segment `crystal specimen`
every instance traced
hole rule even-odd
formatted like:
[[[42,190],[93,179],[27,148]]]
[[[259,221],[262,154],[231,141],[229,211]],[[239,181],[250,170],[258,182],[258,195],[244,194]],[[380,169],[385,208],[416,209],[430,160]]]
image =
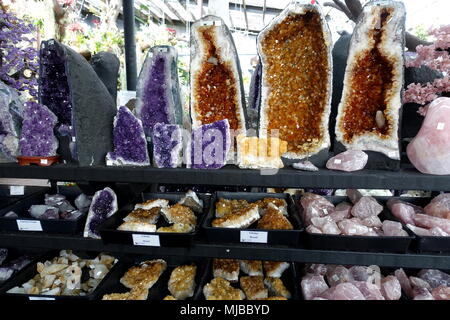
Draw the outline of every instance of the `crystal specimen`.
[[[121,106],[118,111],[114,119],[113,139],[114,145],[114,152],[109,152],[106,156],[106,161],[107,165],[126,165],[141,166],[150,165],[150,162],[147,147],[147,143],[141,121],[133,115],[133,114],[126,106]]]
[[[58,146],[58,142],[54,134],[54,128],[57,122],[57,118],[47,107],[34,102],[27,102],[24,117],[22,129],[19,142],[20,152],[22,156],[40,156],[42,157],[55,156]]]
[[[339,222],[338,225],[343,234],[348,235],[364,235],[369,232],[369,228],[368,227],[363,225],[352,219],[347,219]]]
[[[332,300],[365,300],[364,296],[360,291],[354,284],[347,282],[343,283],[339,283],[335,288],[335,289],[332,294],[331,299]]]
[[[224,166],[227,160],[227,155],[230,149],[231,144],[229,120],[225,119],[209,124],[203,125],[196,129],[192,129],[192,135],[190,145],[191,146],[188,166],[195,169],[218,169]]]
[[[89,62],[94,70],[105,86],[113,99],[113,101],[117,101],[117,91],[119,74],[120,62],[119,58],[113,52],[102,51],[92,56]]]
[[[405,293],[408,298],[411,299],[413,298],[413,289],[411,285],[410,281],[405,272],[402,268],[395,270],[395,277],[398,279],[402,289]]]
[[[100,237],[98,228],[104,221],[115,213],[118,209],[117,197],[113,190],[107,187],[102,190],[97,191],[94,195],[88,214],[84,231],[84,237],[89,237],[99,239]]]
[[[415,225],[421,227],[428,228],[430,229],[434,227],[438,227],[442,229],[445,233],[450,233],[450,220],[427,215],[423,214],[416,214],[413,218]]]
[[[381,280],[381,292],[385,299],[388,300],[399,300],[401,296],[401,286],[399,280],[394,276],[387,276]]]
[[[411,204],[397,199],[392,198],[388,200],[387,205],[392,214],[398,219],[405,224],[414,224],[413,218],[419,209],[422,211],[424,211],[419,207]]]
[[[354,205],[351,210],[351,214],[355,217],[363,219],[368,218],[372,216],[376,216],[380,214],[383,210],[383,206],[374,198],[370,196],[362,196]]]
[[[321,275],[312,275],[309,277],[304,277],[302,281],[301,282],[301,286],[303,297],[306,300],[310,300],[320,295],[329,288],[325,281],[323,276]]]
[[[331,56],[332,38],[320,6],[311,4],[309,0],[300,3],[292,2],[259,33],[257,40],[257,46],[262,65],[261,100],[259,126],[259,135],[262,137],[271,136],[271,130],[279,130],[279,138],[288,142],[288,151],[282,156],[292,159],[300,159],[317,153],[321,150],[329,147],[330,141],[328,130],[332,85],[332,60]]]
[[[193,23],[191,27],[191,62],[190,66],[191,100],[191,111],[192,123],[194,128],[221,120],[228,119],[230,128],[244,134],[246,129],[245,99],[241,72],[238,55],[230,31],[221,18],[216,16],[208,15]]]
[[[296,169],[304,171],[308,171],[312,172],[319,171],[319,170],[314,164],[307,160],[292,164],[292,166],[295,170]]]
[[[352,280],[352,277],[349,271],[346,267],[340,265],[333,267],[329,266],[327,269],[327,273],[326,274],[327,280],[330,285],[331,286],[335,286],[340,283],[348,282]]]
[[[387,0],[376,0],[370,2],[363,8],[351,40],[345,74],[342,98],[338,108],[338,114],[335,127],[336,139],[349,149],[379,151],[392,159],[400,160],[399,139],[399,125],[401,106],[401,94],[403,86],[403,65],[405,9],[403,3]]]
[[[439,195],[432,199],[432,201],[426,206],[424,208],[425,213],[429,215],[437,217],[442,218],[450,219],[450,193],[444,193]]]
[[[341,153],[329,159],[326,164],[326,168],[333,170],[338,170],[350,172],[360,170],[364,168],[367,163],[368,159],[368,155],[362,151],[354,150],[348,150]]]
[[[92,201],[92,196],[87,196],[86,194],[82,193],[76,198],[75,197],[74,203],[78,210],[84,213],[88,211],[91,203]]]
[[[429,106],[421,127],[418,133],[407,146],[407,154],[409,159],[416,169],[423,173],[441,175],[445,175],[450,174],[450,122],[448,122],[450,106],[450,98],[442,97],[433,101]]]
[[[184,206],[189,208],[194,212],[197,214],[201,214],[203,211],[203,207],[204,205],[203,200],[199,199],[199,198],[195,192],[191,190],[189,190],[185,195],[178,203]]]
[[[58,131],[63,159],[67,162],[75,162],[82,166],[86,166],[104,164],[106,153],[112,149],[112,131],[113,118],[117,111],[115,104],[109,92],[92,67],[84,57],[68,47],[52,39],[41,43],[40,56],[39,97],[40,103],[47,106],[58,118],[59,126]]]
[[[147,137],[152,137],[153,128],[156,123],[171,124],[182,124],[182,111],[181,100],[179,91],[177,67],[177,52],[175,48],[170,46],[156,46],[151,48],[148,52],[138,80],[137,91],[137,102],[136,107],[137,115],[142,121],[144,131]]]
[[[182,162],[182,152],[183,148],[182,131],[181,126],[177,125],[160,123],[156,123],[153,127],[152,135],[153,151],[153,162],[155,167],[162,168],[175,168],[181,166]]]
[[[355,281],[351,283],[357,287],[360,292],[361,292],[365,299],[366,300],[385,300],[385,299],[381,293],[381,292],[377,286],[371,283],[363,281]]]
[[[406,236],[408,235],[406,231],[402,229],[402,224],[396,221],[384,220],[383,222],[382,229],[384,233],[385,236]]]
[[[0,162],[13,162],[17,161],[15,156],[19,155],[19,136],[22,123],[23,113],[23,106],[15,90],[0,81]]]
[[[450,287],[450,275],[439,270],[433,269],[424,269],[419,272],[418,277],[419,277],[427,282],[432,288],[436,288],[439,286],[444,285],[448,287]]]
[[[250,137],[241,134],[236,137],[237,145],[237,163],[240,168],[261,169],[267,169],[274,168],[276,169],[285,167],[284,166],[280,156],[287,151],[287,142],[275,137],[264,138]]]
[[[351,210],[352,206],[348,203],[347,202],[343,202],[341,203],[340,203],[336,206],[334,211],[329,215],[332,220],[336,222],[338,222],[351,217]]]
[[[59,212],[58,208],[46,205],[33,205],[29,208],[29,212],[31,216],[32,217],[38,219],[59,219]]]
[[[450,300],[450,287],[444,286],[440,286],[432,290],[431,294],[432,294],[435,300]]]

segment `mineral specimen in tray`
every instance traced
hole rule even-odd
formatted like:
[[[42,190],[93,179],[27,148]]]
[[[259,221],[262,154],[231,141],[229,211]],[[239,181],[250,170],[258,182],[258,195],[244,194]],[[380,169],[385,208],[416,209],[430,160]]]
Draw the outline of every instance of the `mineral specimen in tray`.
[[[19,98],[15,90],[0,81],[0,162],[13,162],[17,161],[15,156],[19,155],[19,138],[22,121],[24,107]]]
[[[418,133],[407,146],[407,154],[410,161],[420,172],[430,174],[443,175],[450,174],[450,125],[449,116],[450,98],[443,97],[435,100],[428,106],[426,116]]]
[[[57,123],[57,118],[46,106],[33,102],[27,102],[24,117],[19,143],[21,156],[37,156],[44,157],[55,156],[58,146],[58,141],[54,134],[54,128]]]
[[[296,163],[293,163],[292,166],[293,168],[298,170],[314,172],[319,171],[319,170],[313,163],[308,160],[304,160]]]
[[[118,209],[117,197],[113,190],[107,187],[102,190],[97,191],[94,195],[88,214],[84,231],[84,237],[89,237],[99,239],[100,237],[98,228],[104,221],[115,213]]]
[[[329,147],[330,141],[328,130],[332,85],[331,35],[320,7],[312,4],[308,1],[303,1],[299,3],[293,2],[276,17],[260,33],[257,39],[257,46],[262,65],[261,100],[259,126],[259,136],[264,137],[271,134],[271,130],[279,130],[279,138],[288,142],[288,150],[283,156],[287,158],[299,159],[316,154],[321,150]]]
[[[399,141],[399,127],[403,81],[404,22],[405,18],[405,11],[403,3],[387,0],[378,0],[370,2],[363,8],[351,40],[344,80],[344,87],[341,101],[338,108],[338,113],[335,131],[337,140],[343,144],[348,149],[379,151],[392,159],[400,160]]]
[[[183,144],[182,135],[182,130],[181,126],[172,124],[156,123],[153,127],[152,135],[153,151],[153,162],[155,167],[162,168],[175,168],[181,166],[183,158],[182,157]]]
[[[231,144],[229,120],[225,119],[209,124],[203,125],[196,129],[193,128],[190,145],[190,154],[188,158],[188,166],[195,169],[218,169],[224,166],[227,160],[227,155],[230,149]]]
[[[40,56],[39,99],[40,103],[48,107],[58,118],[58,137],[61,147],[63,160],[77,163],[82,166],[104,164],[106,155],[112,148],[112,131],[113,118],[117,111],[115,103],[107,89],[87,60],[82,56],[68,47],[52,39],[41,43]]]
[[[191,74],[190,78],[191,88],[191,115],[194,128],[221,120],[228,119],[230,128],[245,133],[246,123],[244,91],[238,55],[230,32],[223,20],[219,17],[208,15],[193,23],[191,27]]]
[[[280,156],[287,151],[287,142],[275,137],[264,138],[252,137],[247,137],[241,134],[236,137],[237,143],[237,163],[240,168],[261,169],[269,169],[273,168],[276,169],[285,167],[284,166]]]
[[[339,170],[349,172],[361,170],[364,168],[368,160],[368,156],[365,152],[357,150],[348,150],[341,153],[329,159],[326,164],[326,167],[331,170]]]
[[[142,121],[145,133],[147,137],[152,137],[153,128],[156,123],[171,124],[182,124],[182,111],[181,100],[179,90],[177,67],[177,52],[175,48],[170,46],[155,46],[150,49],[146,58],[139,77],[137,89],[137,115]]]
[[[126,106],[121,106],[118,111],[114,119],[113,139],[114,145],[114,152],[109,152],[106,156],[106,161],[107,165],[117,165],[119,166],[124,165],[141,166],[150,165],[150,162],[147,147],[147,143],[141,121],[133,115],[133,114]]]
[[[82,193],[74,200],[74,203],[75,205],[79,211],[84,213],[88,211],[91,203],[92,201],[92,196],[87,196],[86,194]]]

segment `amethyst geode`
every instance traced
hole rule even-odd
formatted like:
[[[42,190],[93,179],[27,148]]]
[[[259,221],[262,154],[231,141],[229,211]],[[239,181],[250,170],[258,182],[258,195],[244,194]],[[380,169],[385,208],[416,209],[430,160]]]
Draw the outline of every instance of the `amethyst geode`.
[[[160,123],[156,123],[153,128],[152,140],[153,144],[153,153],[154,165],[159,168],[175,168],[181,166],[182,162],[182,151],[183,147],[182,138],[182,128],[178,125]]]
[[[224,118],[224,120],[217,121],[210,124],[203,125],[192,131],[190,146],[190,153],[188,166],[195,169],[218,169],[224,166],[227,161],[227,155],[230,149],[231,144],[230,127],[228,120]]]
[[[109,152],[106,157],[106,161],[107,165],[128,165],[143,166],[150,165],[149,157],[147,147],[147,143],[141,121],[135,117],[127,107],[121,105],[114,120],[114,127],[113,132],[114,152]]]
[[[177,68],[177,54],[176,49],[170,46],[155,46],[150,49],[146,58],[139,77],[137,89],[137,115],[142,121],[145,133],[147,137],[151,137],[153,128],[156,123],[173,124],[182,124],[182,109],[179,88]]]
[[[113,190],[107,187],[102,190],[97,191],[94,195],[88,214],[84,231],[84,237],[89,237],[99,239],[100,237],[99,231],[99,227],[104,221],[115,213],[118,209],[117,197]]]
[[[117,111],[114,101],[105,85],[85,58],[70,48],[53,39],[41,43],[40,54],[39,98],[42,105],[46,105],[58,118],[57,136],[60,142],[60,152],[65,162],[72,162],[84,166],[104,164],[106,153],[112,149],[112,127],[113,119]]]
[[[22,156],[44,157],[55,156],[58,146],[58,141],[54,134],[54,128],[57,123],[57,118],[46,106],[33,102],[27,102],[22,126],[22,130],[19,142],[20,152]]]

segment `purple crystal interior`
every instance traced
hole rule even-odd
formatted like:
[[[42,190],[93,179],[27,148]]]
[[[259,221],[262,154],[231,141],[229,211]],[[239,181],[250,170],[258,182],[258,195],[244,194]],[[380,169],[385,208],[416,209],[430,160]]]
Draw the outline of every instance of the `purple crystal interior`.
[[[117,211],[117,198],[113,190],[107,187],[107,188],[96,192],[90,207],[88,215],[84,232],[84,236],[87,237],[100,238],[99,230],[99,226],[108,218]]]
[[[114,121],[113,137],[114,145],[114,152],[107,153],[107,161],[109,160],[118,165],[125,164],[146,165],[150,164],[147,148],[147,143],[141,121],[135,117],[127,107],[121,106],[119,109]]]
[[[161,53],[157,53],[153,58],[147,80],[144,84],[142,95],[142,104],[141,111],[139,116],[143,123],[144,130],[147,136],[151,136],[153,126],[157,123],[164,123],[168,124],[170,122],[167,109],[168,107],[168,100],[166,94],[166,78],[170,71],[166,67],[166,57]]]
[[[157,123],[153,128],[152,140],[153,144],[153,153],[154,163],[156,167],[163,168],[175,168],[181,164],[181,158],[180,154],[182,149],[182,138],[181,127],[178,125],[174,125],[161,123]]]
[[[56,151],[58,147],[58,142],[54,134],[54,127],[57,123],[57,118],[46,106],[33,102],[27,102],[22,126],[22,130],[19,142],[20,151],[22,156],[40,156],[47,157],[56,155]]]
[[[71,125],[71,120],[72,108],[70,100],[70,94],[66,71],[65,64],[65,60],[62,52],[60,52],[54,41],[49,41],[41,46],[40,55],[40,76],[39,80],[40,102],[45,105],[57,116],[59,124]]]
[[[222,167],[226,164],[228,151],[229,151],[231,143],[230,136],[230,129],[228,120],[226,119],[209,124],[203,125],[196,129],[192,129],[190,161],[191,159],[191,167],[195,169],[218,169]]]

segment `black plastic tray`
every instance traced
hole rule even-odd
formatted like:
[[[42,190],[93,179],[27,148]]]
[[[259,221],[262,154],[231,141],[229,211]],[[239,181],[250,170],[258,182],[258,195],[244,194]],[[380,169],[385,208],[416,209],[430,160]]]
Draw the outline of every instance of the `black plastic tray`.
[[[211,201],[210,210],[203,223],[203,227],[207,240],[213,242],[240,243],[241,239],[241,231],[267,232],[267,244],[272,245],[289,245],[294,246],[298,245],[303,228],[295,205],[290,195],[286,193],[257,193],[235,192],[216,192]],[[286,200],[288,207],[288,218],[294,228],[293,230],[270,230],[256,229],[257,222],[245,229],[211,227],[212,220],[215,219],[215,204],[217,200],[221,198],[228,199],[244,199],[250,202],[254,202],[269,197],[274,198],[278,198]]]
[[[291,294],[291,298],[289,300],[299,300],[299,294],[297,272],[296,268],[295,263],[289,263],[290,267],[284,271],[281,277],[282,282]],[[204,286],[210,282],[213,278],[213,272],[212,267],[213,259],[209,259],[207,266],[200,284],[194,296],[194,300],[205,300],[205,295],[204,297],[203,290]],[[240,288],[240,281],[230,284],[235,288]],[[239,275],[239,280],[241,276],[246,276],[248,275],[240,270]]]
[[[415,235],[414,247],[419,253],[424,252],[435,252],[450,253],[450,236],[446,237],[441,236],[421,236],[416,234],[405,225],[402,223],[404,228],[408,230]],[[410,197],[392,197],[399,200],[417,205],[422,207],[426,206],[430,202],[432,198]],[[396,221],[400,221],[390,213],[389,213]]]
[[[121,244],[134,245],[133,235],[145,235],[158,236],[160,246],[174,246],[183,247],[190,246],[195,236],[199,231],[202,221],[208,212],[209,206],[210,196],[203,194],[197,194],[200,199],[203,200],[203,213],[197,216],[197,225],[193,232],[187,233],[169,233],[147,232],[125,231],[116,229],[123,223],[123,218],[127,216],[134,208],[134,204],[129,204],[120,209],[118,212],[108,219],[101,225],[99,230],[104,243],[117,243]],[[151,199],[168,199],[170,204],[174,204],[186,195],[183,193],[144,193],[139,201],[145,201]],[[168,225],[162,216],[157,222],[157,227],[160,227]]]
[[[52,259],[59,255],[59,250],[54,252],[48,253],[40,257],[7,280],[0,289],[0,296],[7,299],[22,300],[93,300],[98,299],[102,291],[102,287],[110,281],[116,278],[120,275],[119,271],[121,262],[117,261],[116,263],[105,276],[95,289],[90,294],[83,296],[66,296],[44,295],[10,293],[6,292],[16,286],[20,286],[34,277],[37,273],[37,263]],[[75,252],[73,253],[81,257],[95,258],[96,254],[89,254],[82,252]]]
[[[22,195],[12,195],[11,192],[10,186],[0,185],[0,208],[3,208],[9,206],[34,194],[49,188],[45,187],[27,186],[23,186],[24,190],[24,194]]]
[[[405,237],[395,236],[381,236],[377,237],[371,236],[354,236],[344,235],[314,234],[304,231],[304,235],[306,242],[311,249],[318,250],[336,250],[353,251],[376,252],[406,253],[408,250],[414,238],[413,234],[409,229],[403,228],[410,235]],[[383,212],[379,215],[381,222],[389,218],[388,210],[385,204],[390,197],[373,197],[376,199],[384,206]],[[326,196],[324,197],[334,204],[337,204],[343,201],[351,202],[348,197],[340,196]],[[295,197],[299,212],[301,213],[303,209],[300,202],[300,196]]]
[[[0,210],[0,231],[34,232],[41,232],[39,231],[25,231],[19,230],[17,220],[39,221],[43,232],[48,233],[75,234],[85,227],[84,225],[87,214],[83,214],[77,220],[51,219],[36,219],[31,217],[28,212],[31,205],[44,204],[45,194],[53,194],[58,193],[66,196],[72,205],[75,198],[82,193],[78,187],[74,186],[58,186],[56,191],[50,188],[46,188],[14,204]],[[11,210],[18,214],[19,218],[2,217]]]
[[[194,297],[188,298],[185,300],[193,300],[206,270],[207,259],[178,256],[172,256],[170,257],[166,257],[160,258],[167,262],[167,269],[162,274],[158,280],[149,291],[147,300],[163,300],[166,296],[171,295],[170,291],[168,289],[168,281],[173,270],[178,266],[196,263],[197,269],[195,280],[196,286],[194,290]],[[137,265],[141,262],[148,260],[161,259],[157,257],[137,256],[132,259],[128,258],[121,259],[121,263],[117,268],[116,276],[107,279],[101,289],[101,293],[97,298],[102,299],[103,295],[113,293],[122,293],[129,292],[130,289],[121,284],[120,281],[121,277],[125,274],[127,270],[133,266]]]

